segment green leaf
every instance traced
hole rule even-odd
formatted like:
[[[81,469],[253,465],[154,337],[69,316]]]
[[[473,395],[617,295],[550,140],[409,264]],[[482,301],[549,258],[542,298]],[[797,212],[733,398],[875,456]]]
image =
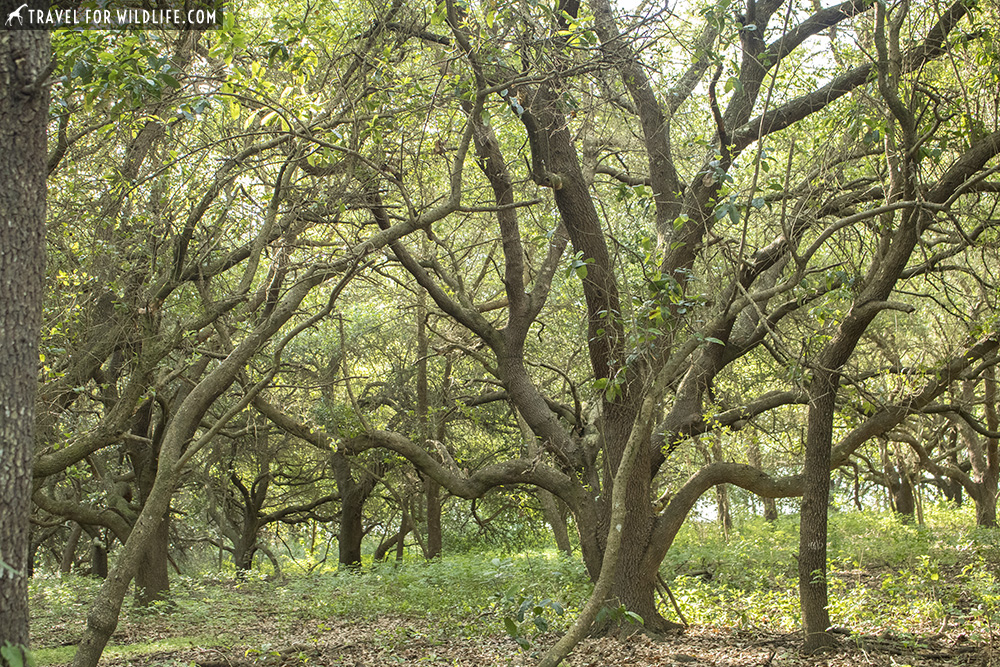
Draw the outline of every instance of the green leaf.
[[[24,654],[21,647],[5,642],[4,646],[0,647],[0,655],[8,667],[24,667]]]
[[[641,616],[636,613],[631,611],[625,610],[623,616],[628,620],[634,624],[639,625],[644,625],[644,621]]]
[[[507,634],[513,638],[517,638],[519,635],[518,627],[514,620],[510,617],[504,617],[504,624]]]
[[[611,613],[610,609],[606,606],[602,606],[597,615],[594,621],[596,625],[600,626],[609,615]]]

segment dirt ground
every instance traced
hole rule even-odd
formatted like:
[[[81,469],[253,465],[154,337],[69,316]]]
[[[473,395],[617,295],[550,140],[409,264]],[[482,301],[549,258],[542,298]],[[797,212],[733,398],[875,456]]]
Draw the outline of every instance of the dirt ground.
[[[393,665],[419,665],[481,667],[508,665],[514,667],[533,665],[543,649],[556,640],[555,635],[544,636],[527,652],[506,636],[441,638],[439,633],[412,619],[384,618],[354,622],[340,619],[305,621],[289,630],[280,630],[267,619],[256,619],[253,640],[235,643],[226,648],[179,647],[168,651],[101,660],[108,667],[149,667],[163,665],[193,667],[293,667],[323,666],[378,667]],[[838,635],[839,648],[823,655],[805,656],[799,652],[800,634],[774,634],[701,627],[671,637],[653,638],[639,633],[623,639],[610,638],[590,639],[582,643],[565,663],[569,667],[611,667],[626,666],[689,667],[710,666],[743,667],[839,667],[849,665],[867,665],[881,667],[940,665],[991,667],[1000,664],[1000,645],[993,649],[1000,635],[987,642],[976,642],[959,633],[917,637]],[[114,637],[118,645],[145,640],[141,627],[134,627]]]

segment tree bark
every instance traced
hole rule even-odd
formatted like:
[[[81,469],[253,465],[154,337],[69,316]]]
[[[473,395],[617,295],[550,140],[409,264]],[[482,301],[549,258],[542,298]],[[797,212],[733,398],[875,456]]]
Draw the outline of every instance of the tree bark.
[[[416,381],[416,410],[419,437],[424,446],[428,445],[432,422],[429,412],[430,398],[428,376],[429,345],[426,322],[428,315],[425,290],[417,287],[416,327],[417,338]],[[426,512],[426,538],[424,542],[424,555],[426,559],[433,559],[441,554],[442,544],[440,485],[432,479],[426,478],[423,484],[423,489]],[[444,439],[444,420],[438,420],[437,441],[442,444]],[[449,382],[450,364],[445,374],[444,383]],[[426,248],[427,240],[421,240],[422,245]]]
[[[720,484],[715,487],[716,491],[717,509],[718,516],[723,533],[724,539],[728,542],[732,529],[732,521],[727,484]],[[724,457],[722,448],[721,437],[716,436],[713,440],[712,451],[712,458],[717,461],[722,461]]]
[[[142,607],[147,606],[154,602],[164,600],[169,592],[168,556],[169,552],[169,525],[168,514],[163,514],[139,562],[135,577],[135,602]]]
[[[397,547],[397,545],[404,543],[406,535],[409,533],[410,529],[407,516],[404,511],[399,529],[392,537],[380,544],[374,553],[373,560],[379,562],[384,561],[389,551]]]
[[[252,565],[258,541],[259,524],[256,513],[250,508],[245,513],[244,519],[240,527],[239,534],[233,545],[233,562],[239,576],[243,576],[252,569]],[[249,516],[252,511],[254,516]]]
[[[169,590],[168,558],[169,540],[169,506],[159,518],[159,523],[147,548],[143,552],[135,576],[134,600],[140,606],[147,606],[153,602],[164,599]],[[150,427],[153,409],[153,401],[148,401],[138,410],[132,429],[133,434],[143,439],[131,440],[128,445],[128,453],[135,475],[135,481],[140,501],[144,507],[153,488],[157,474],[160,444],[159,437],[150,438]]]
[[[832,637],[826,632],[830,625],[826,580],[827,536],[827,518],[830,483],[830,465],[832,442],[832,431],[838,374],[825,371],[817,371],[811,388],[804,467],[804,487],[801,504],[798,564],[800,601],[805,638],[804,649],[808,653],[833,643]]]
[[[426,529],[427,533],[425,545],[425,558],[429,560],[440,556],[442,551],[442,504],[440,494],[440,485],[434,480],[427,477],[424,481],[424,487],[426,514]]]
[[[106,579],[108,575],[108,552],[106,544],[101,534],[100,529],[88,525],[85,529],[90,537],[90,552],[91,564],[90,575],[98,577],[102,579]]]
[[[41,326],[45,267],[45,237],[47,154],[48,89],[45,80],[49,58],[49,36],[47,31],[9,31],[0,32],[0,156],[0,346],[0,508],[0,621],[0,641],[26,650],[29,642],[27,575],[29,562],[31,493],[36,386],[39,361],[39,331]]]
[[[74,521],[70,534],[64,547],[63,554],[60,565],[60,573],[65,574],[70,573],[74,563],[76,550],[83,530],[82,526]]]
[[[569,536],[565,511],[560,506],[558,499],[549,492],[543,489],[537,489],[536,495],[542,508],[543,516],[552,529],[557,548],[570,557],[573,551]]]
[[[751,438],[749,448],[748,458],[750,465],[760,470],[763,470],[763,464],[759,444],[755,438]],[[775,499],[771,497],[761,497],[764,509],[763,515],[766,521],[771,522],[775,522],[778,517],[777,507]]]
[[[985,447],[985,465],[980,477],[980,482],[983,488],[982,500],[976,500],[976,509],[977,525],[987,527],[997,527],[997,497],[1000,484],[1000,454],[998,454],[998,440],[994,438],[986,438]],[[1000,423],[998,418],[995,367],[991,366],[984,371],[984,407],[987,429],[996,432]]]
[[[343,453],[335,452],[331,458],[341,502],[341,518],[338,536],[339,563],[350,568],[355,568],[361,565],[362,540],[364,536],[363,523],[363,512],[365,503],[374,487],[375,481],[367,472],[361,472],[361,480],[357,481],[353,478],[350,461]]]
[[[914,491],[912,480],[903,461],[899,459],[894,466],[891,460],[887,460],[886,469],[893,511],[900,516],[903,522],[912,522],[916,511]]]

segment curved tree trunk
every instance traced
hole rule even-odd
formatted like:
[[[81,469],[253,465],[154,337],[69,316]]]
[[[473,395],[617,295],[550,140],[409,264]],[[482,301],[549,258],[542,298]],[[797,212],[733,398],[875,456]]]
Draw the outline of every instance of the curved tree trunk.
[[[73,660],[74,667],[96,667],[106,644],[117,625],[124,596],[138,568],[144,552],[153,540],[169,508],[174,489],[183,470],[182,456],[201,424],[201,420],[214,402],[235,380],[238,373],[252,356],[294,313],[307,293],[326,276],[322,274],[298,283],[289,289],[271,312],[270,316],[251,331],[236,348],[190,391],[166,425],[159,453],[157,470],[152,488],[133,529],[117,556],[114,566],[88,612],[87,625]]]
[[[384,561],[390,551],[404,543],[406,535],[410,532],[410,526],[408,516],[404,510],[399,530],[389,539],[381,543],[374,553],[373,560],[379,562]]]
[[[141,606],[146,606],[155,601],[164,599],[169,590],[168,558],[169,540],[169,506],[158,518],[158,523],[149,544],[142,554],[135,576],[135,602]],[[144,505],[153,489],[159,464],[160,432],[150,438],[153,409],[153,401],[146,401],[138,411],[131,430],[138,438],[128,441],[128,455],[134,471],[139,500]]]
[[[643,442],[636,454],[634,466],[627,479],[624,497],[625,515],[620,531],[629,538],[622,540],[616,571],[607,598],[607,604],[616,607],[620,605],[642,617],[646,628],[655,631],[666,631],[676,626],[662,617],[656,609],[656,579],[642,569],[643,560],[653,525],[650,482],[651,458],[650,448]],[[597,628],[598,633],[605,631],[609,628]],[[612,461],[612,465],[617,469],[616,462]],[[607,485],[613,485],[610,478]],[[613,529],[620,530],[616,524]]]

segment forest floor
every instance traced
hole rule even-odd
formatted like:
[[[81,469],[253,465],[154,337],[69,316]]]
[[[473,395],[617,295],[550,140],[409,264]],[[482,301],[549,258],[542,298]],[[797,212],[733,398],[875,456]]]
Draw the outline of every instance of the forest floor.
[[[392,665],[529,666],[568,626],[592,589],[580,560],[544,548],[520,552],[470,552],[425,562],[417,557],[402,564],[367,564],[359,571],[340,572],[326,564],[326,554],[289,556],[283,576],[257,571],[242,579],[190,561],[187,567],[200,574],[173,577],[167,601],[142,609],[127,598],[117,629],[101,661],[106,667],[379,667]],[[713,525],[687,525],[664,563],[663,572],[690,627],[681,634],[655,638],[642,634],[585,640],[564,663],[569,667],[696,667],[704,665],[735,667],[950,666],[1000,667],[1000,532],[970,528],[968,518],[946,511],[924,526],[902,525],[895,517],[855,514],[833,516],[829,572],[830,611],[838,644],[834,651],[813,657],[801,654],[795,560],[796,526],[791,519],[773,524],[749,522],[723,541]],[[68,665],[83,633],[87,609],[102,582],[90,577],[41,573],[31,582],[32,642],[38,667]],[[661,613],[675,620],[674,609],[664,606]]]
[[[438,627],[418,619],[389,616],[373,619],[312,619],[288,625],[273,618],[249,613],[243,622],[227,624],[225,634],[214,637],[177,635],[177,626],[166,617],[121,625],[101,663],[107,667],[287,667],[326,666],[375,667],[406,665],[485,667],[493,665],[528,666],[537,662],[538,652],[556,640],[554,632],[539,636],[531,650],[524,650],[505,634],[488,634],[471,637],[449,636]],[[839,636],[837,649],[812,657],[801,654],[801,633],[780,633],[713,627],[693,627],[681,634],[656,638],[637,633],[621,639],[609,637],[585,640],[564,663],[569,667],[695,667],[706,665],[722,667],[834,667],[861,665],[884,667],[935,665],[990,667],[1000,663],[1000,643],[971,640],[962,632],[944,632],[926,636],[898,636],[894,634]],[[36,643],[56,643],[52,633],[61,634],[67,627],[38,631]],[[64,652],[61,657],[68,661],[72,653]]]

